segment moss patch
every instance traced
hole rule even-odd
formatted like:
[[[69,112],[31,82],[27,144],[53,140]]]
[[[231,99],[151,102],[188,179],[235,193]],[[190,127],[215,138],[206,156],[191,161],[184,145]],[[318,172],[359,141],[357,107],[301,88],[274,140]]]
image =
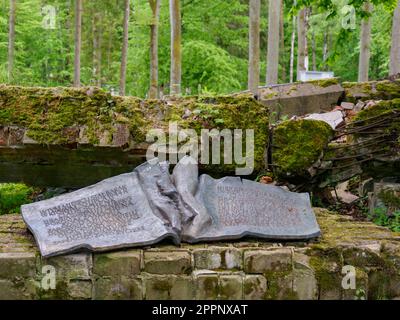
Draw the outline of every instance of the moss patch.
[[[248,95],[205,97],[190,97],[178,98],[172,101],[154,100],[143,100],[133,97],[116,97],[98,88],[93,87],[71,88],[28,88],[24,87],[0,85],[0,125],[9,126],[13,125],[28,129],[27,136],[41,144],[69,144],[79,142],[97,145],[101,141],[111,144],[117,125],[123,124],[129,128],[130,135],[134,143],[140,143],[145,142],[146,136],[150,129],[160,129],[166,132],[170,122],[177,122],[180,129],[195,129],[199,137],[201,129],[243,129],[254,129],[255,149],[254,154],[256,171],[264,168],[264,154],[268,141],[269,112],[267,108]],[[236,163],[223,165],[216,165],[212,166],[213,171],[230,172],[240,165]],[[85,128],[83,137],[78,136],[82,132],[81,128]],[[247,156],[254,156],[248,150]],[[243,143],[243,154],[246,149]]]
[[[21,205],[26,204],[31,202],[31,198],[34,192],[34,189],[25,185],[21,183],[5,183],[0,185],[0,215],[5,214],[20,213],[20,209]]]
[[[315,80],[308,81],[306,82],[325,88],[334,85],[338,85],[339,83],[339,79],[337,78],[331,78],[327,79]]]
[[[397,98],[400,98],[400,79],[392,81],[388,80],[379,81],[363,82],[359,83],[355,82],[347,82],[341,83],[345,90],[345,99],[348,101],[355,102],[358,100],[389,100]]]
[[[273,138],[273,163],[276,168],[276,173],[282,178],[286,178],[292,176],[307,176],[307,169],[311,167],[319,158],[333,136],[333,131],[329,125],[322,121],[314,120],[302,120],[286,121],[276,127]]]

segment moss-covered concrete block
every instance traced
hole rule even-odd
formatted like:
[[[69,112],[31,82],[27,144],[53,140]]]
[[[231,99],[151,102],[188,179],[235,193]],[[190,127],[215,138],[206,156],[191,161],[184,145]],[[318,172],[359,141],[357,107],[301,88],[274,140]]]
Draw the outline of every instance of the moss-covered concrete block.
[[[123,251],[108,253],[94,254],[93,259],[93,273],[97,276],[110,276],[117,277],[121,276],[130,277],[140,273],[141,261],[141,250],[129,250],[127,251]]]
[[[249,250],[244,252],[244,269],[246,273],[263,273],[273,271],[288,271],[292,270],[292,250],[289,248],[279,248],[281,249],[259,250]]]
[[[146,300],[190,300],[194,298],[194,287],[193,278],[189,276],[176,276],[156,275],[152,275],[145,278],[145,296]]]
[[[0,253],[0,279],[8,279],[21,278],[34,277],[36,274],[36,267],[37,259],[35,253],[26,252],[16,253]]]
[[[93,298],[96,300],[139,300],[143,299],[143,294],[142,279],[138,277],[130,278],[123,276],[115,278],[107,277],[103,277],[99,278],[94,281],[94,294]]]
[[[243,279],[242,275],[239,275],[234,274],[230,275],[221,275],[219,281],[219,299],[224,300],[242,300],[243,298]]]
[[[300,119],[286,121],[280,124],[274,129],[273,134],[272,161],[274,165],[274,171],[280,178],[285,179],[300,177],[310,177],[309,169],[323,156],[323,152],[333,137],[333,130],[327,123],[317,120],[312,120]]]
[[[261,300],[265,299],[266,292],[267,288],[267,282],[265,277],[261,275],[246,275],[244,278],[243,291],[245,300]]]
[[[210,247],[206,249],[197,249],[193,251],[194,265],[196,269],[206,269],[213,270],[224,269],[229,270],[242,268],[242,253],[240,249],[234,248]]]
[[[349,265],[360,268],[377,268],[384,269],[386,264],[385,260],[381,258],[379,254],[365,248],[354,247],[352,248],[344,248],[343,253],[344,265]]]
[[[146,251],[144,254],[144,268],[145,272],[156,274],[186,274],[190,273],[192,269],[191,260],[191,254],[187,251],[170,251],[166,252],[160,251]]]

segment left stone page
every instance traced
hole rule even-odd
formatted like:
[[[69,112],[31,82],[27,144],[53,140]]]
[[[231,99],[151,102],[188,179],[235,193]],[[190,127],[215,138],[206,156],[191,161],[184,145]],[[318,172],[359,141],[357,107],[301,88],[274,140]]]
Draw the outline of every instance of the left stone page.
[[[100,182],[94,185],[44,201],[22,206],[22,215],[25,222],[34,235],[43,257],[51,256],[75,251],[84,248],[94,251],[101,251],[127,247],[140,246],[154,244],[167,237],[171,237],[175,243],[179,243],[179,235],[173,227],[158,216],[153,213],[152,204],[140,182],[139,174],[136,170],[131,173],[123,174]],[[148,166],[157,171],[159,164],[151,164],[147,163],[143,166]]]

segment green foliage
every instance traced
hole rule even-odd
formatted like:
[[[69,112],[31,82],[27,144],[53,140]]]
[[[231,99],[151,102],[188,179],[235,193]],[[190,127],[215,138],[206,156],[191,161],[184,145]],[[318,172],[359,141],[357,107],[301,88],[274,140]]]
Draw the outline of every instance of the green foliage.
[[[376,224],[380,226],[386,227],[395,232],[400,232],[400,211],[395,211],[392,215],[388,216],[387,209],[383,208],[376,208],[373,214],[368,217]]]
[[[248,2],[239,0],[215,0],[211,2],[203,0],[181,0],[183,64],[182,92],[196,94],[201,84],[202,92],[218,94],[247,89],[248,45]],[[3,0],[0,5],[0,82],[30,86],[68,86],[72,84],[74,47],[74,0],[18,0],[16,14],[15,66],[11,81],[7,80],[7,57],[9,1]],[[362,7],[364,0],[298,0],[296,7],[293,0],[286,0],[283,12],[284,20],[284,31],[280,54],[279,83],[289,82],[291,39],[294,29],[292,19],[299,9],[305,6],[312,8],[312,14],[309,20],[308,43],[310,69],[314,69],[312,62],[314,56],[317,70],[331,70],[345,81],[356,81],[358,71],[360,22],[366,15]],[[118,91],[121,55],[124,0],[108,0],[100,1],[88,0],[83,5],[81,76],[82,85],[99,85],[106,89]],[[148,0],[131,0],[131,13],[130,17],[127,83],[126,94],[142,97],[146,97],[149,87],[150,59],[149,55],[151,12]],[[391,20],[396,0],[372,0],[375,6],[372,16],[372,32],[370,74],[371,80],[387,76],[391,37]],[[170,42],[169,0],[161,0],[159,28],[159,84],[164,94],[169,92]],[[260,84],[264,83],[267,64],[266,57],[268,33],[268,1],[262,1],[260,38],[261,52]],[[345,4],[354,6],[357,14],[355,30],[343,29],[341,22],[341,10]],[[42,24],[44,17],[41,10],[44,5],[53,5],[56,9],[56,29],[45,29]],[[294,67],[297,62],[297,42],[296,38],[294,56]],[[324,58],[324,47],[328,55]],[[101,63],[96,63],[97,55]]]
[[[234,60],[229,55],[226,51],[212,44],[202,41],[190,41],[185,43],[183,49],[183,71],[184,87],[193,88],[191,93],[200,93],[197,88],[211,88],[219,93],[226,93],[240,90],[241,86],[238,80],[238,76],[237,67]]]
[[[31,202],[31,197],[34,191],[34,189],[25,185],[21,183],[7,183],[3,184],[0,184],[0,215],[5,214],[20,213],[20,206]]]

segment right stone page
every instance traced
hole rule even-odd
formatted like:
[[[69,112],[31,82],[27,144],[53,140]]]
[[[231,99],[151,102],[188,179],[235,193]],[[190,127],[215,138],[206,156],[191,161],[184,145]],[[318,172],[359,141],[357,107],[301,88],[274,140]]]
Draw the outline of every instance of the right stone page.
[[[185,160],[186,164],[180,163],[175,168],[173,176],[186,175],[186,179],[175,179],[178,190],[187,190],[182,196],[184,202],[191,205],[197,218],[189,220],[183,225],[182,240],[191,243],[203,241],[211,241],[237,239],[247,236],[269,239],[292,240],[302,240],[314,238],[320,236],[320,229],[311,206],[310,198],[308,193],[298,193],[290,192],[276,186],[267,185],[237,177],[227,177],[220,179],[215,179],[207,175],[201,175],[198,181],[197,188],[194,188],[194,177],[198,166]],[[184,184],[190,184],[190,188],[185,188]],[[197,225],[197,221],[201,221],[203,225]],[[189,189],[192,194],[188,194]]]

